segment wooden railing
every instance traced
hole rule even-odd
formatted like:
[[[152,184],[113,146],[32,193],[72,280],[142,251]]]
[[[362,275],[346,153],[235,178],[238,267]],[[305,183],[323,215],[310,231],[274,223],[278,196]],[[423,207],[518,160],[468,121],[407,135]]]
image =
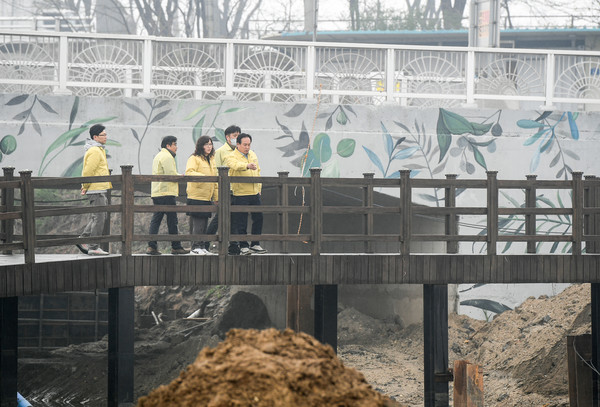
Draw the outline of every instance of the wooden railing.
[[[219,177],[132,175],[132,166],[121,166],[121,175],[71,178],[33,178],[30,171],[22,171],[15,177],[13,168],[7,167],[0,181],[1,198],[0,215],[1,226],[0,249],[5,255],[23,249],[25,263],[35,263],[35,249],[84,243],[91,239],[70,235],[40,235],[36,229],[36,218],[88,214],[98,211],[99,207],[83,206],[35,205],[35,192],[41,189],[78,189],[82,182],[113,182],[113,197],[120,191],[120,203],[109,202],[101,211],[120,215],[120,228],[92,239],[99,243],[121,243],[120,254],[126,256],[132,255],[133,243],[151,240],[166,241],[185,241],[194,240],[217,241],[220,255],[227,255],[227,243],[231,240],[258,240],[278,243],[281,253],[287,253],[291,242],[302,242],[310,247],[309,253],[318,257],[327,242],[358,242],[366,253],[375,253],[378,242],[392,242],[397,245],[399,254],[410,254],[412,242],[421,241],[445,243],[447,253],[457,253],[461,242],[484,244],[488,255],[496,255],[499,242],[526,242],[526,253],[536,253],[536,245],[542,242],[565,243],[571,245],[568,253],[575,255],[596,252],[600,224],[600,179],[574,171],[571,181],[548,181],[529,176],[524,180],[498,180],[496,171],[487,171],[487,179],[457,179],[456,175],[447,175],[445,179],[410,179],[410,171],[400,171],[399,179],[379,179],[368,173],[362,178],[320,178],[320,169],[311,169],[309,178],[288,176],[287,172],[281,172],[278,177],[229,177],[227,167],[219,167]],[[217,206],[160,206],[135,203],[134,192],[153,181],[184,182],[218,182],[220,191],[229,191],[231,182],[261,182],[264,188],[275,188],[276,204],[257,206],[231,205],[230,194],[222,192]],[[149,213],[157,211],[186,212],[217,212],[219,216],[217,235],[167,234],[135,234],[134,219],[136,213]],[[257,210],[275,219],[274,233],[258,235],[236,235],[231,233],[231,213]],[[323,229],[324,220],[332,216],[347,216],[361,219],[358,228],[363,232],[350,234],[330,233]],[[359,205],[324,205],[326,193],[336,188],[357,188],[363,191]],[[541,216],[557,216],[568,223],[561,233],[553,234],[536,232],[536,221]],[[413,233],[413,223],[419,215],[444,222],[443,233]],[[538,205],[541,190],[561,191],[564,196],[570,195],[569,205],[543,206]],[[457,197],[464,189],[485,191],[486,199],[474,200],[482,206],[457,206]],[[432,206],[413,204],[413,195],[424,189],[433,189],[444,195]],[[461,218],[470,216],[486,217],[477,234],[461,234]],[[504,190],[519,190],[524,192],[524,202],[513,202],[513,207],[499,207],[499,194]],[[381,233],[374,220],[379,216],[395,217],[399,228],[393,233]],[[379,189],[395,189],[394,195],[399,198],[391,206],[375,203],[374,194]],[[500,221],[517,217],[523,220],[515,232],[506,233]],[[301,189],[302,201],[290,204],[289,197],[291,189]],[[290,216],[300,219],[300,228],[290,228]],[[15,221],[21,221],[22,234],[15,233]]]

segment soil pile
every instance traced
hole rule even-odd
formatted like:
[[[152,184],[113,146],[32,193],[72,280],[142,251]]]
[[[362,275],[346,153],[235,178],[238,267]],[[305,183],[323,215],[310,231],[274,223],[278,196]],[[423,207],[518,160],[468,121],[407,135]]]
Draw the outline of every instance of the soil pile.
[[[373,407],[398,405],[375,391],[365,380],[364,376],[354,369],[345,367],[335,354],[331,347],[322,344],[310,336],[287,329],[281,332],[271,328],[263,331],[234,329],[228,332],[226,339],[214,348],[204,348],[193,363],[186,368],[176,380],[153,391],[147,396],[139,399],[138,407],[174,407],[209,406],[213,407],[240,406],[339,406]]]
[[[464,349],[469,351],[466,358],[484,366],[484,370],[510,372],[524,393],[536,393],[555,403],[560,397],[565,398],[568,394],[567,347],[567,336],[576,336],[591,332],[590,284],[578,284],[569,287],[555,297],[542,296],[536,299],[532,297],[515,309],[496,316],[491,323],[484,324],[472,334]],[[508,393],[500,392],[496,399],[504,399]]]

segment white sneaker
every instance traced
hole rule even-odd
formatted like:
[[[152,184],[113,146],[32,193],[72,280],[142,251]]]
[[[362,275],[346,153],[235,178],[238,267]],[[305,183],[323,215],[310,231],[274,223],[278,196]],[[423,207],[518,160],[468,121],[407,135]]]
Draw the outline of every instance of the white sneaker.
[[[192,253],[196,255],[206,255],[207,253],[207,251],[205,249],[201,248],[197,248],[192,250]]]
[[[109,255],[109,253],[100,248],[96,248],[98,249],[89,249],[87,254],[90,255]]]
[[[250,250],[255,253],[267,253],[267,250],[263,249],[260,245],[255,245],[251,247],[250,246]]]
[[[240,255],[251,255],[252,253],[252,252],[249,248],[245,247],[244,247],[240,249]]]

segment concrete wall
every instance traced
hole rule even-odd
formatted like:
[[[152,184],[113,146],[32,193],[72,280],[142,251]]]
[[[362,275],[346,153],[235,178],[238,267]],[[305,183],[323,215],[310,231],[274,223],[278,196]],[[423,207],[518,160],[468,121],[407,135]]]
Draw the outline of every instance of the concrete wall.
[[[447,173],[456,173],[461,178],[484,178],[486,169],[499,171],[499,179],[524,179],[526,174],[537,174],[539,179],[570,179],[570,172],[576,170],[589,174],[599,174],[598,137],[600,113],[555,111],[543,112],[538,110],[409,108],[394,105],[362,106],[224,101],[169,101],[137,99],[81,98],[70,96],[1,94],[0,99],[0,165],[33,170],[33,176],[75,176],[80,174],[84,138],[91,123],[102,122],[107,124],[109,163],[118,175],[121,164],[134,164],[134,173],[150,174],[152,157],[158,151],[161,138],[172,133],[179,138],[178,164],[181,172],[199,134],[214,136],[218,147],[224,139],[222,130],[231,124],[237,124],[254,137],[253,146],[259,157],[263,175],[274,176],[280,171],[289,171],[290,176],[306,175],[310,166],[322,167],[324,177],[361,177],[364,172],[374,172],[377,177],[396,178],[400,169],[412,169],[416,178],[441,178]],[[495,298],[512,307],[532,293],[531,286],[489,286],[461,288],[461,298]],[[458,198],[459,206],[483,205],[485,193],[465,190]],[[413,194],[415,202],[428,205],[440,205],[440,191],[424,190]],[[460,232],[478,233],[486,224],[478,218],[462,218]],[[541,205],[568,205],[569,197],[540,191],[546,201]],[[549,244],[541,247],[541,251],[568,251],[567,243],[554,247]],[[499,245],[498,251],[524,252],[524,246],[515,244],[510,247]],[[462,244],[461,252],[480,252],[482,245]],[[556,293],[563,287],[549,286],[536,289],[536,293]],[[311,147],[308,152],[309,165],[301,171],[300,164],[309,142]],[[538,222],[540,233],[548,232],[554,223]],[[501,195],[501,205],[513,206],[509,197]],[[463,311],[483,318],[481,312],[464,307]],[[518,222],[513,221],[506,226],[513,231],[518,229]],[[567,231],[564,225],[552,231],[558,234]]]

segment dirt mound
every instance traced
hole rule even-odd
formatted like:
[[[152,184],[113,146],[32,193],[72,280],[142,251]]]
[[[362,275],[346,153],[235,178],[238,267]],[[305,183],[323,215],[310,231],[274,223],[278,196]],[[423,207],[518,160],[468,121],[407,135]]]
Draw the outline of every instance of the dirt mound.
[[[490,370],[500,370],[510,372],[526,393],[533,392],[551,397],[568,394],[567,379],[566,338],[570,335],[580,335],[591,331],[590,284],[578,284],[569,287],[555,297],[530,298],[512,311],[508,311],[496,316],[492,322],[481,326],[465,345],[471,350],[466,358],[479,364]]]
[[[163,385],[138,401],[138,407],[188,407],[201,405],[214,407],[237,406],[352,406],[368,407],[398,405],[372,389],[362,374],[351,368],[346,368],[336,356],[332,348],[322,344],[310,336],[287,329],[281,332],[271,328],[263,331],[234,329],[228,332],[226,340],[215,347],[203,349],[193,363],[168,385]]]

